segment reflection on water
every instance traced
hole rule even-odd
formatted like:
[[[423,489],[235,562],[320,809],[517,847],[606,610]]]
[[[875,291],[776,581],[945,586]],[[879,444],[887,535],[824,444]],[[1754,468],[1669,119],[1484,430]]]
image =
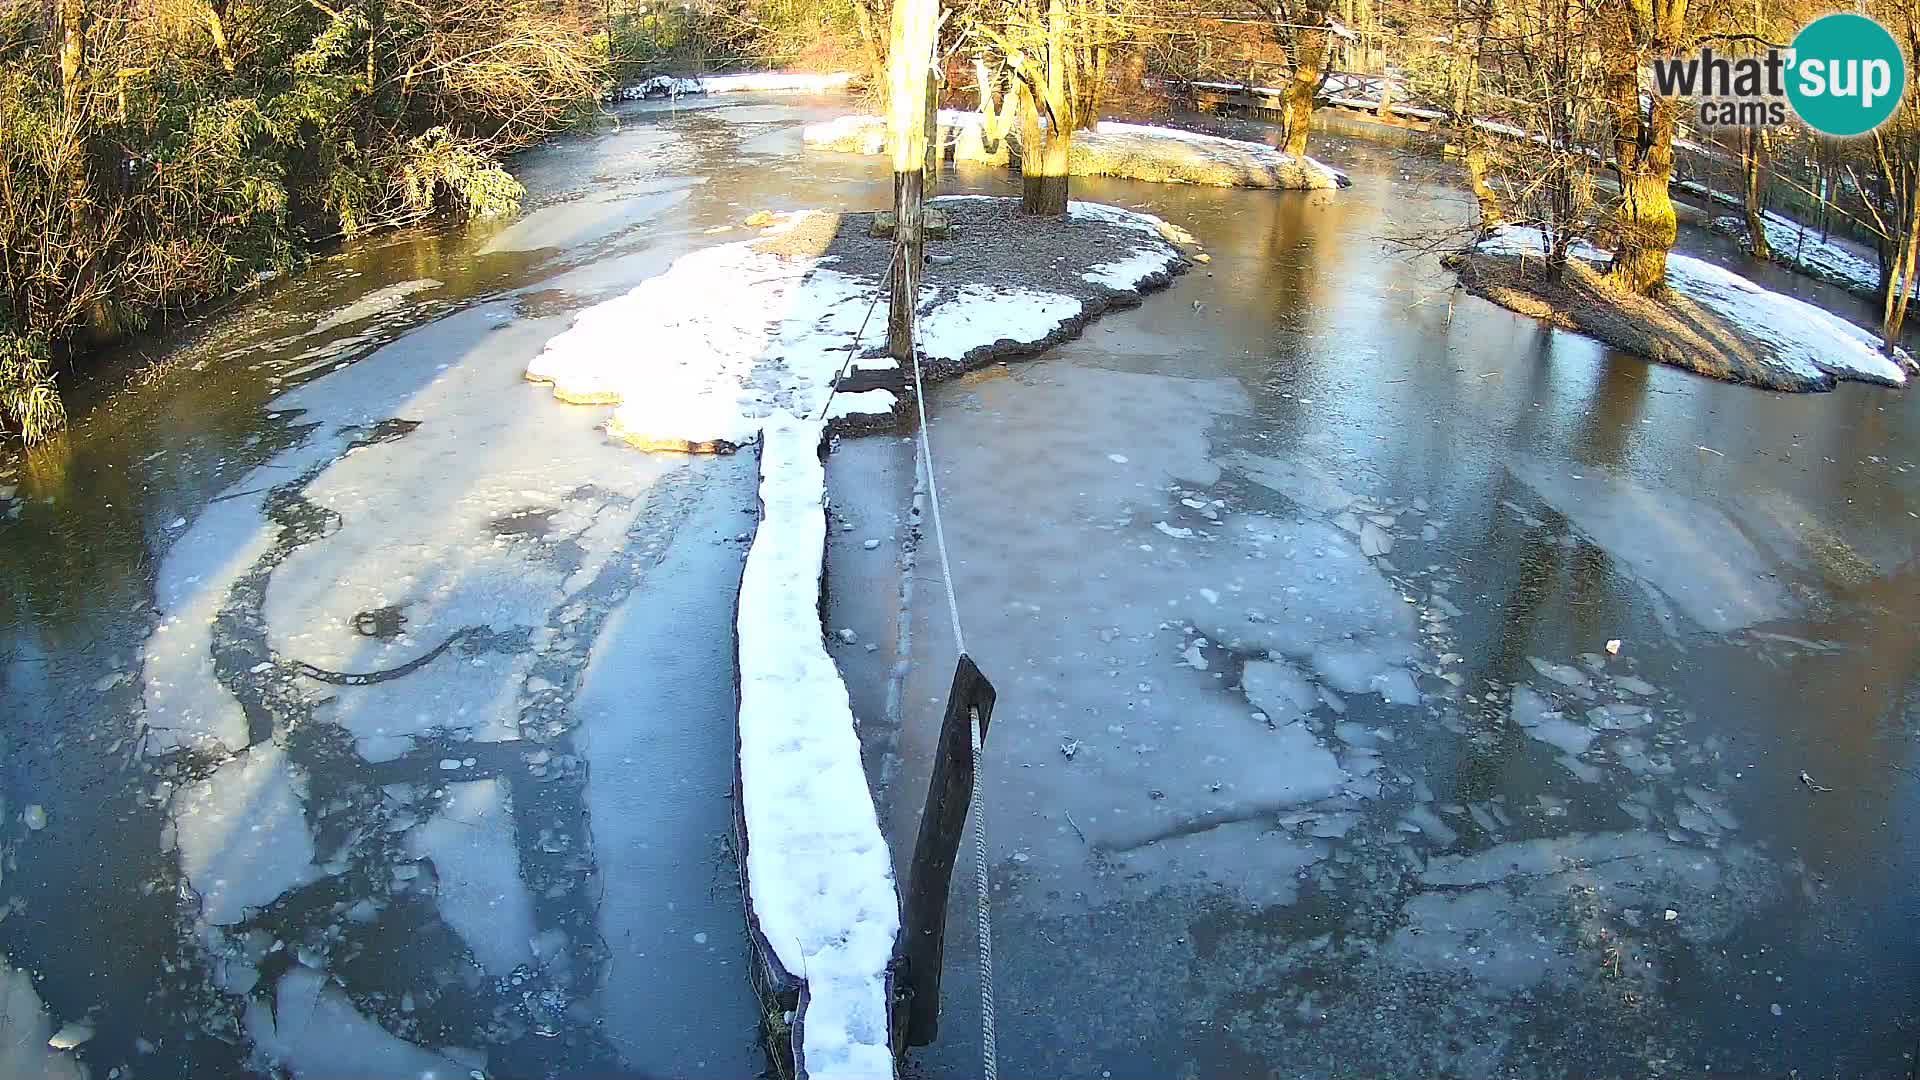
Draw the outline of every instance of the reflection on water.
[[[1110,315],[1051,358],[942,388],[935,403],[954,494],[990,523],[1017,502],[1025,515],[971,537],[973,622],[991,626],[1005,679],[990,768],[1004,879],[1002,1053],[1027,1072],[1200,1073],[1418,1074],[1726,1068],[1868,1075],[1904,1070],[1920,979],[1915,723],[1920,720],[1920,407],[1911,396],[1849,383],[1830,395],[1769,395],[1643,364],[1458,293],[1433,263],[1383,244],[1468,214],[1444,162],[1334,136],[1320,154],[1354,173],[1354,188],[1309,196],[1076,180],[1079,196],[1146,207],[1193,230],[1213,257],[1134,313]],[[738,1075],[758,1067],[726,857],[731,589],[750,478],[732,461],[685,469],[598,445],[594,414],[519,385],[516,368],[571,311],[625,290],[761,209],[878,205],[888,194],[876,160],[799,154],[796,126],[834,105],[638,109],[520,162],[531,193],[523,220],[377,237],[128,355],[87,391],[76,427],[46,449],[0,462],[0,704],[5,818],[0,949],[61,1023],[91,1018],[90,1067],[232,1075],[252,1051],[293,1063],[345,1032],[366,1042],[366,1070],[412,1069],[416,1043],[458,1068]],[[964,972],[931,1069],[971,1070]],[[197,711],[187,754],[159,754],[157,711],[185,699]],[[205,888],[206,867],[266,845],[242,871],[273,895]],[[939,682],[938,624],[915,628],[919,677]],[[394,671],[447,642],[443,652],[389,681],[337,684],[313,676]],[[914,733],[903,729],[894,801],[911,805]],[[175,819],[205,807],[218,828],[252,828],[251,847]],[[1867,322],[1866,304],[1802,282],[1794,289]],[[1003,173],[960,171],[950,189],[1007,191]],[[1263,709],[1241,690],[1249,663],[1265,674]],[[166,374],[109,394],[148,361]],[[1129,849],[1108,863],[1075,834]]]

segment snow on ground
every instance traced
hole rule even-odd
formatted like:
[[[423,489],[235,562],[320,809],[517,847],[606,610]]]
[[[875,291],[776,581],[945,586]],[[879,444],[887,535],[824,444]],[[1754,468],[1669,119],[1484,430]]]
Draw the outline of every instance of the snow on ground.
[[[622,89],[618,96],[623,100],[694,95],[750,92],[771,93],[823,93],[844,90],[853,83],[855,76],[852,72],[825,73],[762,72],[687,78],[665,75],[656,76]]]
[[[514,838],[514,816],[507,784],[498,778],[450,784],[441,812],[408,833],[408,850],[414,857],[431,860],[436,877],[439,907],[448,924],[459,933],[487,973],[504,977],[532,959],[529,944],[535,934],[532,901],[522,880]]]
[[[1027,289],[991,287],[969,284],[952,291],[924,317],[918,328],[918,339],[926,357],[958,361],[978,346],[1000,340],[1041,341],[1080,311],[1082,303],[1075,298]]]
[[[819,457],[824,430],[817,420],[783,419],[767,424],[761,450],[761,517],[742,579],[738,605],[740,769],[747,832],[746,871],[759,926],[786,970],[805,980],[808,990],[802,1044],[795,1049],[805,1074],[816,1079],[892,1076],[885,973],[900,923],[888,848],[881,834],[863,769],[846,687],[823,646],[818,602],[825,547],[824,470]]]
[[[16,969],[0,957],[0,1075],[13,1080],[85,1080],[88,1073],[71,1052],[75,1039],[92,1030],[79,1023],[54,1031],[47,1011],[34,988],[32,978],[27,972]]]
[[[1772,260],[1801,270],[1808,275],[1840,286],[1856,293],[1871,296],[1878,292],[1881,274],[1877,262],[1862,256],[1831,239],[1822,237],[1819,230],[1767,210],[1761,218]],[[1745,238],[1748,231],[1745,217],[1726,216],[1715,219],[1714,226],[1724,232]]]
[[[833,269],[829,258],[764,251],[759,241],[744,241],[692,252],[624,296],[588,309],[527,368],[528,379],[553,383],[555,396],[569,402],[619,404],[608,426],[612,434],[643,447],[690,450],[735,448],[752,442],[761,423],[774,414],[817,418],[826,405],[849,344],[879,293],[875,286]],[[834,396],[832,417],[885,417],[897,402],[889,391]],[[800,227],[806,215],[792,215],[774,233]],[[870,323],[868,345],[882,339]]]
[[[1779,363],[1811,381],[1825,383],[1832,379],[1847,379],[1893,386],[1904,386],[1912,360],[1902,349],[1889,359],[1874,336],[1840,317],[1798,299],[1768,290],[1733,272],[1700,259],[1674,252],[1668,254],[1667,284],[1675,292],[1702,305],[1768,348]],[[1508,225],[1479,242],[1478,250],[1489,254],[1538,256],[1544,248],[1539,229]],[[1610,253],[1581,241],[1572,249],[1573,256],[1596,264],[1610,260]]]
[[[1102,121],[1095,130],[1074,133],[1068,169],[1075,175],[1107,175],[1159,182],[1283,189],[1333,189],[1348,183],[1344,174],[1311,158],[1298,160],[1266,144],[1237,140],[1165,127]],[[849,115],[806,126],[802,141],[812,149],[873,155],[884,151],[885,121],[875,116]],[[1001,155],[986,156],[983,138],[985,119],[979,112],[940,110],[938,121],[944,142],[952,144],[956,160],[980,159],[1001,162]]]

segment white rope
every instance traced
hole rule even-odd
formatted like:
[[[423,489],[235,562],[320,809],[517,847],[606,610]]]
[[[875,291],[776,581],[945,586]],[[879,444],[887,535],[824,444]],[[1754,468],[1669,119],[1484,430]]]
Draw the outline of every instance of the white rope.
[[[982,795],[983,779],[983,739],[978,708],[969,707],[970,739],[974,768],[973,784],[968,811],[972,818],[975,854],[976,922],[978,943],[984,1080],[997,1080],[997,1051],[996,1018],[993,985],[991,916],[989,903],[988,856]],[[945,538],[925,403],[926,399],[917,342],[917,295],[908,322],[908,338],[913,367],[915,397],[919,420],[919,447],[926,473],[930,507],[956,651],[964,655],[966,651]]]

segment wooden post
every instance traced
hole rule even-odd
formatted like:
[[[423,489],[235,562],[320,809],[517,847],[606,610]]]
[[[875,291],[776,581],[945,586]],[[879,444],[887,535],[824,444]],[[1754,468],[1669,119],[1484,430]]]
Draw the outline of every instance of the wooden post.
[[[887,125],[894,178],[895,239],[888,330],[888,353],[904,365],[912,361],[912,323],[924,250],[923,220],[925,165],[928,152],[928,83],[937,26],[938,0],[896,0],[893,8],[888,69]]]
[[[971,717],[977,711],[983,744],[996,698],[995,690],[967,654],[960,655],[937,745],[928,791],[911,864],[902,923],[901,970],[910,996],[905,1036],[908,1045],[929,1045],[937,1038],[946,916],[951,880],[976,778],[976,767],[971,744]]]

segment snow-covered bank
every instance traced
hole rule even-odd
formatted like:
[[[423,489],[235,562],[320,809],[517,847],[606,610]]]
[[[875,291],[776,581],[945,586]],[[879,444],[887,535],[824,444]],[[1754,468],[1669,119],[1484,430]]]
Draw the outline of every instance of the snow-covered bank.
[[[825,648],[819,614],[826,532],[821,422],[783,417],[766,425],[761,445],[760,520],[743,574],[737,613],[741,812],[744,818],[743,869],[756,926],[787,975],[805,983],[804,1003],[794,1022],[795,1073],[814,1079],[891,1077],[886,971],[900,923],[890,857],[866,782],[846,686]]]
[[[742,578],[736,618],[742,872],[757,949],[775,1009],[792,1010],[792,1052],[799,1072],[814,1078],[891,1076],[887,970],[900,923],[891,862],[868,788],[846,686],[825,648],[819,603],[826,537],[822,440],[830,428],[890,422],[905,383],[896,363],[884,355],[883,278],[892,242],[869,236],[870,215],[787,214],[761,237],[694,252],[624,296],[586,310],[527,367],[527,378],[551,383],[562,401],[616,405],[607,427],[616,436],[644,448],[721,451],[760,442],[761,516]],[[955,225],[955,238],[930,242],[933,258],[919,302],[921,342],[931,377],[948,376],[996,358],[1029,353],[1077,332],[1093,316],[1167,282],[1187,261],[1176,245],[1192,239],[1157,216],[1077,201],[1063,220],[1019,216],[1016,200],[960,195],[937,200]],[[865,385],[891,380],[893,386],[833,393],[843,367]],[[1012,266],[1003,257],[1017,235],[1031,256]],[[876,317],[855,347],[855,335],[871,312]]]
[[[1671,300],[1615,296],[1612,319],[1597,310],[1604,305],[1590,303],[1550,312],[1582,330],[1663,361],[1718,377],[1784,390],[1829,390],[1841,379],[1904,387],[1915,360],[1902,349],[1887,356],[1874,336],[1842,318],[1803,301],[1768,290],[1735,273],[1698,258],[1670,252],[1666,271]],[[1544,249],[1539,229],[1508,226],[1481,240],[1474,252],[1481,256],[1538,258]],[[1577,269],[1589,278],[1612,257],[1608,252],[1581,241],[1571,250]],[[1477,288],[1487,284],[1474,272],[1465,279]],[[1539,299],[1539,289],[1530,284],[1515,286]],[[1485,289],[1499,301],[1501,285]]]
[[[834,393],[843,367],[866,381],[902,381],[897,363],[884,355],[884,312],[869,320],[879,301],[889,242],[866,236],[866,216],[815,212],[787,215],[759,238],[692,252],[624,296],[588,309],[527,368],[528,379],[553,384],[555,396],[572,403],[618,405],[607,426],[614,435],[641,448],[720,452],[748,444],[771,417],[823,418],[838,428],[876,427],[889,421],[900,399],[886,388]],[[1012,200],[951,196],[936,201],[965,227],[966,240],[935,242],[929,250],[957,261],[930,269],[919,303],[925,353],[941,375],[1001,355],[1031,351],[1071,333],[1090,316],[1164,282],[1186,262],[1174,244],[1191,240],[1153,215],[1096,204],[1074,202],[1065,222],[1047,223],[1011,215]],[[993,229],[1050,237],[1070,250],[1060,263],[1000,267],[994,254]]]
[[[1350,182],[1342,173],[1311,158],[1296,159],[1268,145],[1169,128],[1102,121],[1095,130],[1074,133],[1068,167],[1072,175],[1121,177],[1155,182],[1272,189],[1334,189]],[[885,143],[884,121],[880,117],[851,115],[808,126],[802,136],[809,149],[879,155]],[[986,145],[984,116],[977,112],[942,110],[939,115],[942,143],[952,147],[955,160],[1005,164],[1007,149],[989,150]]]
[[[1874,297],[1879,291],[1880,269],[1877,263],[1861,256],[1829,238],[1823,238],[1818,230],[1768,210],[1763,216],[1762,224],[1769,250],[1769,260],[1863,296]],[[1714,228],[1741,239],[1744,246],[1751,252],[1752,244],[1745,217],[1723,216],[1714,220]]]
[[[747,92],[772,93],[824,93],[845,90],[857,77],[852,73],[757,72],[740,74],[694,77],[659,75],[620,89],[615,96],[620,100],[634,100]]]

